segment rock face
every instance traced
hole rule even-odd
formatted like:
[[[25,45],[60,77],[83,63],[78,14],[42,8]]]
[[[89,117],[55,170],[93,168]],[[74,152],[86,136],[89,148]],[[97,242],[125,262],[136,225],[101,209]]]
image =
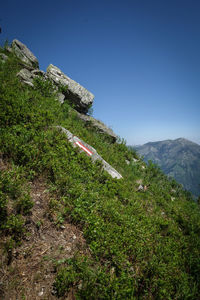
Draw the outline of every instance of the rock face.
[[[99,131],[100,133],[108,135],[113,143],[116,142],[117,138],[117,135],[111,130],[113,129],[108,128],[105,124],[98,120],[90,116],[83,114],[77,112],[77,116],[82,120],[87,123],[89,123]]]
[[[74,147],[78,147],[89,155],[93,161],[100,160],[102,163],[103,169],[109,173],[113,178],[115,178],[119,179],[123,177],[111,166],[100,156],[94,148],[87,144],[82,140],[75,136],[69,131],[63,127],[61,126],[55,126],[59,129],[64,133],[69,141],[70,142],[71,142]]]
[[[24,64],[23,69],[17,74],[25,84],[33,86],[33,78],[38,75],[42,75],[43,79],[50,79],[55,85],[56,90],[59,84],[67,88],[64,94],[58,93],[58,99],[62,104],[66,98],[68,100],[75,105],[76,110],[82,113],[87,113],[89,108],[91,107],[93,103],[94,95],[78,83],[73,80],[66,75],[57,67],[50,64],[48,68],[46,73],[39,70],[39,64],[37,59],[31,51],[22,43],[16,39],[13,40],[11,49],[15,54]],[[2,56],[2,60],[5,60],[5,57]]]
[[[33,79],[38,76],[42,76],[45,80],[46,77],[45,72],[41,71],[42,70],[37,69],[30,71],[29,69],[25,68],[24,68],[20,70],[21,71],[17,73],[17,75],[21,80],[22,82],[31,86],[31,87],[35,86],[33,84]]]
[[[78,112],[86,113],[93,103],[94,95],[78,83],[71,79],[66,75],[58,68],[57,67],[50,64],[47,69],[47,76],[57,85],[61,84],[62,86],[66,86],[68,87],[67,91],[65,95],[66,99],[70,100],[75,106],[76,110],[80,111]]]
[[[12,41],[12,50],[15,54],[17,57],[30,66],[31,66],[38,69],[39,68],[39,64],[37,59],[31,51],[22,43],[16,39]]]
[[[21,71],[17,73],[17,75],[21,80],[22,81],[26,84],[27,84],[33,87],[34,86],[32,82],[34,76],[33,75],[31,72],[31,71],[28,70],[24,68],[20,70]]]
[[[60,103],[63,104],[65,99],[65,95],[61,93],[57,93],[57,98]]]

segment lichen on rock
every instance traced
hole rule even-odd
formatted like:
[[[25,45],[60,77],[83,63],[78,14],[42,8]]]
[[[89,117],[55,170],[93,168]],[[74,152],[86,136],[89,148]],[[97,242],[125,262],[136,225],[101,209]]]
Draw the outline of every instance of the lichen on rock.
[[[75,81],[70,78],[66,75],[57,67],[51,64],[50,64],[47,69],[47,76],[53,81],[55,85],[59,85],[63,86],[68,88],[67,89],[65,93],[66,98],[71,102],[74,104],[76,110],[83,113],[87,113],[93,102],[94,96],[94,95],[85,88]]]
[[[39,64],[37,59],[31,51],[22,43],[16,39],[14,39],[12,43],[12,50],[18,58],[30,66],[31,66],[38,69],[39,68]]]

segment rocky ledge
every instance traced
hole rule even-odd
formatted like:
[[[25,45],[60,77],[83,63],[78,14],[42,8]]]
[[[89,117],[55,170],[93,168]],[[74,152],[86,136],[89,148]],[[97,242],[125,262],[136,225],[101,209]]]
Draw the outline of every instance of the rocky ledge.
[[[96,119],[91,116],[79,113],[78,111],[76,116],[86,123],[89,124],[97,129],[97,131],[110,137],[110,140],[112,143],[116,142],[117,138],[117,136],[113,131],[112,129],[107,127],[104,123]]]
[[[85,88],[78,83],[73,80],[66,75],[57,67],[51,64],[50,64],[47,69],[47,76],[53,81],[55,85],[67,87],[66,92],[64,95],[66,99],[70,100],[78,111],[81,112],[87,113],[88,109],[92,106],[94,98],[94,95]]]
[[[12,43],[12,50],[18,58],[28,65],[33,67],[34,68],[38,69],[39,68],[39,64],[37,59],[31,51],[22,43],[16,39],[14,39]]]
[[[66,87],[66,92],[63,94],[59,93],[58,98],[62,104],[66,99],[72,103],[76,110],[82,113],[87,113],[89,108],[93,105],[94,95],[85,88],[75,81],[70,78],[66,75],[57,67],[50,64],[47,69],[46,73],[40,70],[39,69],[39,64],[38,60],[32,52],[21,42],[16,39],[12,41],[11,48],[7,49],[13,52],[22,62],[23,68],[17,75],[24,83],[33,86],[33,80],[36,76],[41,75],[45,79],[50,79],[55,86],[55,89],[58,89],[58,86]]]

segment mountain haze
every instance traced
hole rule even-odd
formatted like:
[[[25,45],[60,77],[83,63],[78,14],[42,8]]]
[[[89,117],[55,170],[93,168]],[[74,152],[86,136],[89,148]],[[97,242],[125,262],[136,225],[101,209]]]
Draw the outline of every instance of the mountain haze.
[[[200,145],[183,138],[179,138],[175,140],[167,140],[155,142],[150,142],[143,145],[134,147],[141,156],[143,156],[145,161],[147,162],[150,160],[155,163],[158,164],[165,174],[174,178],[183,185],[185,189],[189,191],[197,197],[200,195]]]

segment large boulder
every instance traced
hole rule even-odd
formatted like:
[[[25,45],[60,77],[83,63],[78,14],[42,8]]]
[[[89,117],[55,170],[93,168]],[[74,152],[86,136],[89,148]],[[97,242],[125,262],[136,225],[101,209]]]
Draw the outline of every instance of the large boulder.
[[[73,103],[75,105],[75,109],[79,111],[79,112],[86,113],[93,103],[94,95],[78,83],[71,79],[66,75],[58,68],[54,65],[50,64],[47,69],[47,76],[57,85],[67,86],[68,88],[65,94],[66,99]]]
[[[109,173],[112,177],[112,178],[121,179],[122,177],[122,175],[120,174],[111,166],[101,157],[93,147],[86,143],[82,140],[75,136],[68,130],[61,126],[55,126],[59,129],[65,134],[69,142],[75,147],[79,147],[80,149],[80,151],[84,151],[85,153],[91,157],[92,161],[96,161],[98,160],[102,162],[102,166],[105,171]]]
[[[33,67],[34,68],[38,69],[39,68],[39,64],[37,59],[31,51],[22,43],[16,39],[14,39],[12,43],[12,50],[18,58],[24,62],[28,65]]]

